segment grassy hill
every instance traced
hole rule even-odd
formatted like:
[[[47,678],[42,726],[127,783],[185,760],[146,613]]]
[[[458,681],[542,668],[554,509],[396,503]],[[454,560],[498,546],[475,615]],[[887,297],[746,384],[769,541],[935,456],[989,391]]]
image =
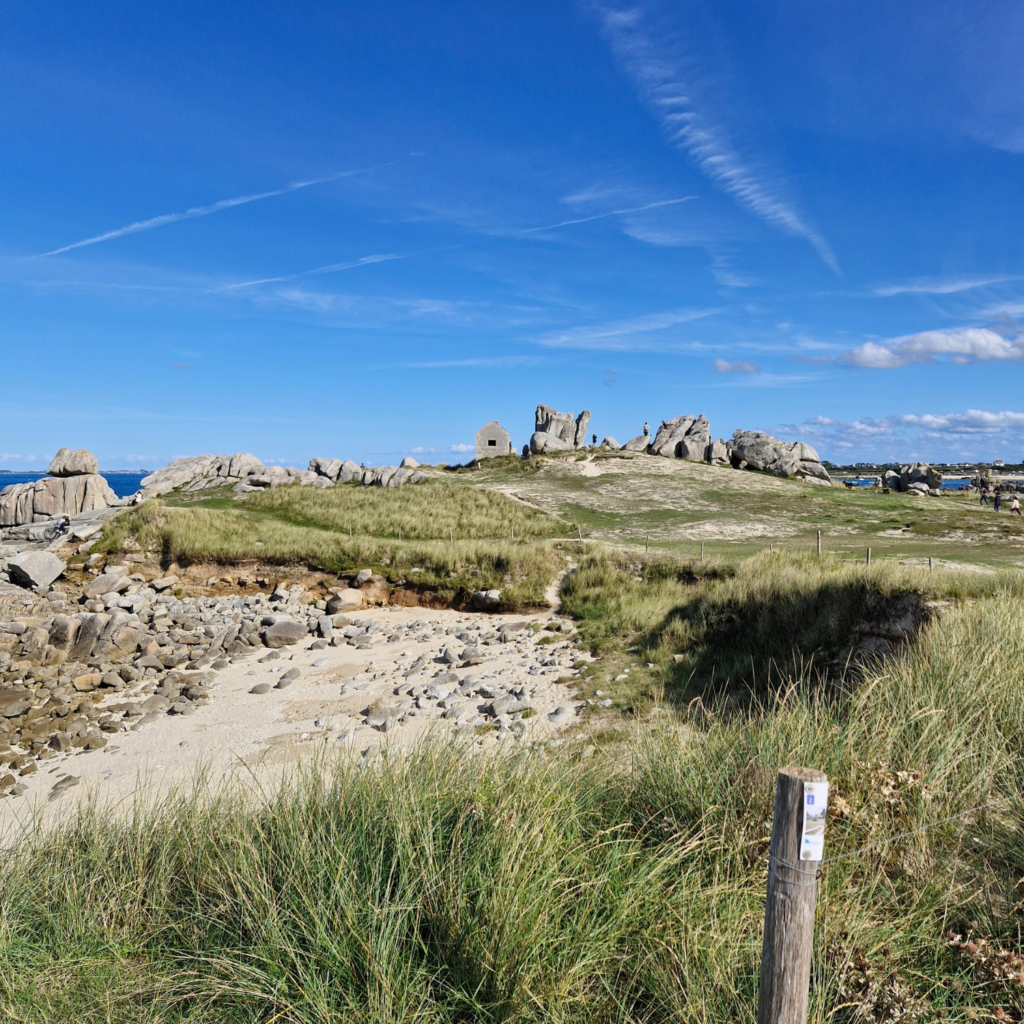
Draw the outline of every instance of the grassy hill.
[[[600,454],[566,453],[527,461],[494,459],[469,475],[481,486],[498,490],[580,525],[586,536],[631,547],[645,545],[690,558],[704,540],[706,554],[732,560],[767,548],[808,549],[822,530],[824,548],[845,557],[863,557],[869,545],[874,556],[921,560],[930,557],[981,566],[1024,565],[1024,524],[1019,517],[979,506],[978,499],[956,492],[937,498],[882,493],[872,489],[828,488],[764,474],[629,453]]]

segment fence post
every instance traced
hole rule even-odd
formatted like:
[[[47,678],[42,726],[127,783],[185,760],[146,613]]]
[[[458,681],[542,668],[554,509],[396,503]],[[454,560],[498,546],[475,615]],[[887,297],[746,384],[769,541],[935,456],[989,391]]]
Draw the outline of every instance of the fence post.
[[[813,942],[818,859],[801,859],[805,808],[805,783],[826,783],[826,775],[822,771],[798,767],[789,767],[779,770],[770,847],[757,1024],[806,1024]]]
[[[647,534],[645,540],[645,552],[649,552],[649,534]]]
[[[866,565],[869,566],[871,565],[871,549],[869,546],[866,550]]]
[[[701,543],[700,554],[700,558],[703,562],[704,558],[704,542],[702,539]]]
[[[451,526],[449,529],[450,541],[450,543],[453,543],[453,530]]]
[[[821,544],[821,532],[819,529],[817,532],[817,554],[820,558],[822,549]]]
[[[582,542],[582,538],[581,527],[578,523],[578,540]]]
[[[928,561],[928,565],[929,571],[933,571],[933,561],[931,556],[929,556]]]

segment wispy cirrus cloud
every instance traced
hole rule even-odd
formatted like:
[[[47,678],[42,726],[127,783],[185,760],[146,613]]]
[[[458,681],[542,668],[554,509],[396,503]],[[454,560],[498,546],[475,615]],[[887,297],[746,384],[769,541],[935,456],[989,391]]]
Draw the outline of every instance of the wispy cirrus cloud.
[[[839,274],[837,259],[827,241],[788,198],[779,174],[766,166],[762,160],[743,154],[726,126],[725,104],[715,100],[715,80],[701,68],[699,61],[674,33],[654,24],[641,7],[598,6],[598,12],[611,47],[635,83],[671,145],[687,154],[708,178],[747,209],[782,231],[808,241],[828,266]]]
[[[715,372],[719,374],[756,374],[761,372],[759,367],[754,363],[747,361],[730,361],[720,358],[713,360],[712,366]]]
[[[303,189],[393,165],[400,161],[393,161],[365,168],[339,172],[319,178],[294,182],[282,188],[258,193],[244,195],[222,200],[206,205],[193,207],[184,211],[161,215],[126,225],[28,258],[35,259],[56,255],[186,220],[194,219],[262,200],[290,193]]]
[[[920,279],[904,283],[877,287],[871,291],[874,296],[889,297],[905,294],[949,295],[1019,280],[1019,275],[994,275],[985,277],[971,278],[967,277],[937,280]]]
[[[665,349],[672,346],[648,336],[682,324],[705,318],[720,311],[716,309],[670,311],[615,321],[609,323],[574,327],[549,333],[536,340],[545,347],[564,348],[598,351],[632,351]]]
[[[1016,361],[1024,359],[1024,335],[1008,339],[990,328],[969,328],[926,331],[880,343],[868,342],[845,353],[839,359],[853,366],[874,369],[896,369],[915,363],[931,363],[941,356],[948,356],[952,362],[962,365],[977,361],[984,362],[997,360]]]

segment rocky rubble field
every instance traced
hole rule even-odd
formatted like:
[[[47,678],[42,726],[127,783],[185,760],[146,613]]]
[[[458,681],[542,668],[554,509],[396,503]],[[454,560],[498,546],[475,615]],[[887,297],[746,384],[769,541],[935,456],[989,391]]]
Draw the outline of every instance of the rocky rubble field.
[[[588,658],[577,650],[571,623],[562,620],[543,630],[521,621],[475,613],[435,613],[424,619],[422,609],[384,609],[369,617],[352,615],[368,593],[339,585],[328,599],[316,599],[300,586],[281,583],[269,595],[181,597],[175,576],[147,580],[129,564],[111,563],[95,576],[77,603],[71,592],[53,589],[43,595],[4,585],[0,597],[0,794],[22,796],[48,761],[59,767],[77,755],[104,749],[120,735],[175,716],[193,716],[218,700],[218,679],[251,662],[247,675],[259,677],[245,692],[246,701],[258,701],[295,685],[303,670],[286,665],[300,651],[322,652],[311,664],[318,668],[336,661],[335,650],[393,662],[344,684],[338,696],[350,699],[337,709],[347,726],[329,725],[347,740],[402,731],[437,719],[461,733],[488,741],[522,737],[541,704],[547,726],[564,726],[577,717],[569,690],[554,681],[576,675]],[[55,796],[73,783],[74,775],[63,775],[51,788]],[[373,579],[367,570],[348,582],[372,589]],[[103,556],[92,556],[97,570]]]

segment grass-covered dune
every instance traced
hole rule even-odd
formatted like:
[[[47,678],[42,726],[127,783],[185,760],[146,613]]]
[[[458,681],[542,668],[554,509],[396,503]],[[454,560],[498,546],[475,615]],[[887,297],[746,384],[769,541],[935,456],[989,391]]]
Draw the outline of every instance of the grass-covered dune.
[[[440,479],[399,489],[340,486],[325,490],[292,486],[248,495],[240,501],[224,496],[185,502],[183,495],[164,502],[152,500],[119,515],[106,526],[102,539],[92,551],[145,551],[154,553],[164,565],[209,562],[225,564],[256,561],[286,566],[300,564],[339,574],[370,567],[395,583],[401,582],[434,592],[443,600],[459,602],[476,589],[501,588],[504,610],[513,611],[544,604],[544,590],[566,563],[563,553],[551,541],[571,535],[566,522],[499,493]]]
[[[560,591],[565,610],[579,620],[581,636],[596,651],[622,649],[624,637],[637,646],[637,661],[654,663],[655,669],[643,677],[671,702],[685,703],[696,696],[713,701],[725,696],[761,699],[801,678],[830,688],[857,682],[862,661],[871,654],[896,651],[913,642],[920,628],[938,615],[951,602],[985,599],[1005,603],[1009,611],[1024,608],[1024,580],[1019,573],[930,572],[887,560],[867,566],[830,556],[817,557],[813,552],[763,552],[738,562],[676,558],[596,545],[582,552]]]
[[[780,659],[778,683],[740,707],[709,699],[696,715],[666,704],[635,708],[637,718],[613,731],[608,717],[584,721],[577,743],[480,759],[441,744],[360,770],[324,759],[263,797],[216,787],[120,817],[90,812],[7,851],[0,879],[0,1019],[15,1021],[192,1022],[741,1021],[754,1020],[774,776],[780,766],[794,763],[825,769],[833,785],[825,856],[860,851],[824,868],[820,884],[810,1021],[1020,1020],[1024,1012],[1021,940],[1024,849],[1021,832],[1024,630],[1020,587],[1014,580],[875,575],[862,567],[762,561],[704,574],[687,565],[623,565],[611,556],[604,566],[582,562],[569,592],[584,630],[608,649],[629,644],[668,676],[711,652],[724,659],[729,641],[675,626],[726,608],[786,607],[793,655],[860,608],[860,594],[904,592],[944,603],[891,658],[866,665],[842,686],[824,687],[809,661]],[[944,819],[1007,797],[1006,803],[950,821]]]

